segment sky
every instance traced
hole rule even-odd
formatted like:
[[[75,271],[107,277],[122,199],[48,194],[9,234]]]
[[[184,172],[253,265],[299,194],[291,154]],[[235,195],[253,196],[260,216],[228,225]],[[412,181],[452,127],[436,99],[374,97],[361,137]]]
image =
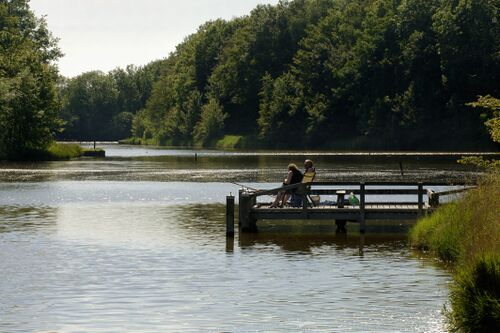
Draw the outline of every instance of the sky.
[[[91,70],[101,70],[106,72],[117,67],[124,67],[129,64],[143,65],[155,60],[167,57],[185,37],[195,32],[200,25],[209,20],[220,18],[229,19],[249,14],[252,9],[259,4],[276,4],[279,0],[30,0],[30,6],[38,18],[45,15],[49,29],[60,40],[58,44],[65,56],[59,60],[59,70],[62,75],[72,77]]]

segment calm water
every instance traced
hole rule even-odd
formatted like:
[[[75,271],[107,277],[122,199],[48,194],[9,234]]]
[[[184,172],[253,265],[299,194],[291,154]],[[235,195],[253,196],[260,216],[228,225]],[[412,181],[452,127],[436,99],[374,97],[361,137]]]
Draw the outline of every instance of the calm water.
[[[412,178],[431,180],[474,178],[478,175],[449,162],[437,163],[413,158],[403,161],[404,177],[397,161],[384,157],[350,161],[323,153],[226,152],[158,149],[107,145],[107,158],[31,164],[0,164],[0,332],[440,332],[444,331],[443,306],[446,302],[449,273],[428,260],[418,258],[408,248],[405,223],[377,223],[364,238],[355,232],[355,225],[347,235],[335,235],[332,222],[304,222],[262,221],[259,234],[236,236],[233,242],[225,242],[224,202],[226,194],[239,191],[232,182],[243,182],[249,186],[272,187],[283,175],[283,171],[289,161],[300,163],[306,154],[317,162],[318,178],[322,180],[390,180]]]

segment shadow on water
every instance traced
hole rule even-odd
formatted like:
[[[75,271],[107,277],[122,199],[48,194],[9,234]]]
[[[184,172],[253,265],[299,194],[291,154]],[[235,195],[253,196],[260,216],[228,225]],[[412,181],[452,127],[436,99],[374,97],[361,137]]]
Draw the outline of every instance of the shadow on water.
[[[184,205],[164,208],[164,216],[175,217],[176,229],[182,237],[203,244],[218,244],[222,247],[225,240],[226,252],[234,252],[234,246],[245,249],[274,246],[285,252],[310,253],[321,247],[330,247],[340,251],[347,250],[359,250],[356,254],[362,255],[365,249],[387,250],[392,251],[405,245],[407,241],[407,233],[413,222],[375,221],[367,225],[367,235],[360,235],[357,230],[358,224],[352,223],[347,225],[348,233],[336,233],[335,221],[302,221],[298,220],[290,221],[258,221],[259,233],[240,233],[237,229],[237,212],[235,217],[236,231],[236,238],[225,238],[225,206],[221,204],[211,204],[205,205],[197,204],[195,205]]]
[[[395,225],[391,222],[380,222],[367,228],[367,235],[359,234],[356,230],[358,224],[348,225],[348,233],[337,233],[334,221],[329,222],[315,221],[311,223],[311,221],[274,221],[266,223],[268,221],[263,221],[259,226],[259,233],[251,234],[240,233],[238,239],[238,246],[242,248],[248,248],[263,245],[274,245],[287,252],[297,252],[310,253],[321,247],[331,247],[339,251],[355,249],[360,251],[356,254],[362,255],[366,248],[390,249],[399,248],[407,241],[407,227],[399,226]]]
[[[49,207],[30,207],[8,206],[0,206],[0,233],[19,232],[29,231],[35,229],[45,229],[55,226],[57,221],[57,208]]]
[[[174,207],[177,227],[181,230],[184,236],[193,239],[204,239],[207,241],[211,241],[222,242],[225,234],[225,206],[221,204],[197,204],[193,205],[185,205]],[[172,209],[169,209],[169,214],[172,214]]]

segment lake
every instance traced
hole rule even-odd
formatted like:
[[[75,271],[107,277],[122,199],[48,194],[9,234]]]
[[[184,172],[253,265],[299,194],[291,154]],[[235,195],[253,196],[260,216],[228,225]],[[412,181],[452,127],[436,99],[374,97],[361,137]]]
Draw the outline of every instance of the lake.
[[[337,235],[332,221],[259,221],[259,233],[236,235],[234,242],[225,239],[225,196],[240,189],[234,182],[253,187],[271,188],[280,184],[289,162],[300,164],[307,156],[316,162],[319,181],[408,180],[460,181],[477,178],[479,173],[456,164],[453,160],[418,156],[353,154],[345,155],[327,152],[220,151],[139,147],[105,144],[107,158],[35,163],[0,163],[0,297],[0,332],[369,332],[445,332],[443,311],[451,273],[428,258],[421,258],[410,250],[407,238],[408,222],[379,222],[369,226],[367,235],[359,235],[354,225],[346,235]]]

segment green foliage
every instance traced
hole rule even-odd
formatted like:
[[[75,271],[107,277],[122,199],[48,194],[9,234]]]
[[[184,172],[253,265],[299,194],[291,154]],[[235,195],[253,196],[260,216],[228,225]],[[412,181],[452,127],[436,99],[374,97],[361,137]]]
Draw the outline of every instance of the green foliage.
[[[500,215],[500,175],[492,172],[477,189],[469,191],[465,197],[453,203],[447,204],[441,207],[429,217],[419,220],[416,226],[411,230],[410,237],[412,246],[420,249],[429,250],[436,254],[441,260],[449,261],[455,265],[455,273],[450,295],[451,309],[447,314],[451,331],[474,332],[496,332],[500,326],[500,225],[497,220]]]
[[[225,135],[222,139],[218,140],[216,144],[216,148],[224,149],[228,149],[243,148],[244,137],[243,136],[235,135]]]
[[[496,143],[500,143],[500,100],[489,95],[485,96],[480,96],[476,102],[468,103],[466,104],[474,108],[479,108],[485,112],[481,114],[481,118],[486,119],[485,125],[489,132],[491,139]],[[479,156],[471,156],[467,157],[464,157],[458,161],[462,164],[469,164],[494,171],[500,170],[500,160],[489,160]]]
[[[197,124],[194,132],[195,140],[205,145],[212,143],[212,142],[223,134],[224,125],[224,121],[227,117],[218,101],[214,99],[210,99],[208,103],[203,106],[200,120]]]
[[[497,252],[496,254],[486,255],[480,258],[467,268],[459,270],[455,278],[455,282],[452,286],[450,295],[452,311],[448,313],[449,324],[451,331],[474,332],[498,332],[500,329],[500,256]]]
[[[487,118],[485,124],[490,134],[492,140],[497,143],[500,143],[500,99],[495,98],[489,95],[485,96],[480,96],[476,102],[468,103],[466,104],[475,108],[479,108],[486,112],[480,115],[483,118]]]
[[[161,75],[164,64],[160,59],[143,67],[127,66],[125,70],[118,68],[106,74],[98,71],[86,72],[74,78],[63,80],[60,85],[60,91],[62,103],[62,110],[61,115],[66,123],[65,130],[57,137],[67,140],[116,140],[130,137],[135,114],[144,107],[151,94],[153,83]],[[136,125],[135,132],[143,128],[139,124],[143,118],[139,117]]]
[[[462,208],[463,202],[456,202],[447,204],[431,215],[420,220],[412,229],[410,235],[412,246],[422,250],[433,250],[441,260],[448,261],[456,261],[464,251],[462,240],[463,233],[467,232],[468,226],[471,222],[471,212]]]
[[[483,92],[498,93],[497,79],[499,68],[498,47],[500,40],[496,8],[491,0],[424,1],[410,0],[296,0],[281,2],[275,6],[258,6],[248,16],[227,22],[220,20],[207,23],[186,39],[168,59],[167,70],[154,87],[152,95],[137,127],[143,131],[135,136],[151,136],[158,142],[165,140],[188,142],[194,139],[192,124],[200,121],[202,106],[212,97],[219,102],[227,115],[225,133],[258,135],[258,144],[273,147],[353,147],[397,149],[449,148],[476,149],[478,145],[487,146],[488,142],[482,132],[480,117],[467,111],[464,102]],[[201,103],[189,103],[194,99]],[[456,136],[463,138],[457,143]]]
[[[59,130],[62,124],[58,117],[59,106],[55,86],[57,71],[53,63],[61,54],[56,45],[56,41],[48,31],[44,20],[36,18],[30,9],[26,0],[2,0],[0,4],[0,158],[15,159],[23,159],[30,158],[46,150],[52,140],[53,133]]]
[[[61,160],[75,158],[83,156],[83,151],[82,147],[77,144],[73,144],[59,143],[54,142],[50,144],[47,151],[48,153],[48,159],[53,160]]]
[[[260,130],[260,139],[269,144],[287,142],[288,146],[292,146],[295,138],[301,136],[305,130],[304,121],[307,115],[303,112],[301,118],[297,113],[302,102],[300,97],[301,93],[299,86],[297,87],[290,73],[286,73],[273,81],[269,74],[265,75],[263,79],[260,95],[260,106],[258,123]]]
[[[67,136],[64,138],[69,138],[83,140],[83,139],[102,140],[109,139],[108,133],[110,124],[116,111],[115,109],[118,96],[118,90],[115,81],[109,76],[101,72],[96,71],[85,73],[68,81],[66,86],[62,91],[64,105],[63,112],[63,117],[67,122],[66,126]],[[75,138],[71,133],[79,133]]]

